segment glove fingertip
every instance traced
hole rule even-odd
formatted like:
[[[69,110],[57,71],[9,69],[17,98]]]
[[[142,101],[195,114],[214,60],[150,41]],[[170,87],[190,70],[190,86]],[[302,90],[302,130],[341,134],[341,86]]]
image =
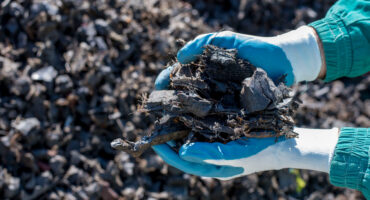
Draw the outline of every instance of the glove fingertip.
[[[157,77],[155,81],[154,87],[155,85],[155,90],[162,90],[167,89],[170,83],[170,74],[173,68],[173,66],[171,66],[161,71],[159,75]]]
[[[178,51],[177,56],[178,61],[183,64],[187,64],[197,59],[197,55],[201,54],[202,50],[199,51],[198,49],[194,48],[192,42],[188,43],[188,44]]]
[[[168,144],[158,144],[160,145],[156,145],[152,146],[152,148],[156,153],[158,155],[167,163],[170,165],[175,167],[181,170],[183,170],[184,165],[181,165],[185,163],[180,163],[179,160],[180,159],[177,154],[177,153],[172,150]]]
[[[168,86],[170,82],[164,79],[157,79],[155,82],[155,90],[162,90],[167,89]]]

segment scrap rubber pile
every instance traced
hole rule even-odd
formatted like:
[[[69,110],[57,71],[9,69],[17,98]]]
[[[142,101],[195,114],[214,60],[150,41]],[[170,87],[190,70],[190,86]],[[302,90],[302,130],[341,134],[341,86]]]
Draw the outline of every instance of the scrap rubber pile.
[[[127,152],[136,157],[140,156],[147,148],[153,145],[162,144],[174,140],[180,140],[184,143],[200,141],[205,142],[220,142],[225,143],[245,137],[252,138],[281,137],[292,138],[298,136],[293,131],[294,120],[292,116],[298,107],[299,101],[293,93],[284,83],[284,75],[275,84],[263,69],[257,68],[245,60],[237,58],[237,49],[224,49],[211,45],[207,45],[198,61],[187,64],[175,63],[170,76],[170,90],[153,91],[148,98],[143,100],[143,110],[161,115],[152,134],[135,143],[127,140],[117,139],[112,142],[112,147]]]
[[[311,171],[299,170],[300,174],[292,173],[287,170],[273,171],[255,174],[229,181],[219,181],[215,179],[203,179],[183,173],[167,165],[151,149],[136,159],[125,152],[114,151],[109,145],[113,139],[123,137],[133,141],[141,139],[137,135],[146,136],[154,130],[155,117],[138,111],[137,105],[141,104],[142,94],[153,91],[155,78],[168,62],[174,59],[178,48],[175,41],[179,38],[189,41],[199,34],[223,30],[231,30],[264,36],[285,32],[323,17],[335,0],[298,1],[242,0],[231,1],[211,0],[189,0],[185,1],[163,0],[101,0],[97,1],[79,0],[55,0],[51,1],[31,0],[2,0],[0,4],[0,199],[119,199],[225,199],[351,199],[362,198],[353,190],[334,187],[330,185],[326,174]],[[330,83],[319,82],[304,84],[298,87],[302,103],[293,118],[299,127],[330,128],[334,126],[370,126],[370,90],[370,79],[367,75],[353,79],[343,79]],[[296,183],[298,176],[307,184],[304,188]]]

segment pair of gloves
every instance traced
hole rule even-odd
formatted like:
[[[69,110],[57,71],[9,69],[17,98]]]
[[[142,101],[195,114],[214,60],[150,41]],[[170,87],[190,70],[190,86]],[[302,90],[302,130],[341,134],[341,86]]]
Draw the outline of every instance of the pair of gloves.
[[[225,180],[261,171],[274,170],[285,168],[310,169],[329,173],[330,164],[338,138],[338,129],[317,129],[295,128],[294,131],[298,133],[300,137],[292,139],[277,138],[244,138],[224,144],[218,143],[196,142],[184,145],[180,149],[179,153],[172,150],[169,144],[164,144],[153,146],[154,151],[168,164],[190,174],[206,177],[211,177]],[[186,44],[177,54],[178,61],[182,63],[188,63],[195,60],[202,52],[205,45],[210,44],[224,48],[234,48],[238,50],[238,56],[249,61],[256,66],[264,69],[273,80],[287,74],[286,80],[288,85],[303,81],[312,81],[318,78],[323,66],[322,56],[320,52],[319,40],[314,29],[307,26],[303,26],[295,30],[275,37],[259,37],[226,31],[201,35]],[[155,90],[165,89],[169,86],[172,67],[168,67],[159,74],[155,82]]]

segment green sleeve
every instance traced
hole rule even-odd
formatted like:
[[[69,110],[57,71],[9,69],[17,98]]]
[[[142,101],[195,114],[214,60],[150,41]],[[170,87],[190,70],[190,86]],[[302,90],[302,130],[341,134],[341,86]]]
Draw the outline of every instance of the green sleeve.
[[[335,149],[333,158],[331,162],[329,177],[330,175],[330,181],[333,185],[341,187],[346,187],[358,190],[362,192],[366,198],[366,199],[370,199],[370,164],[369,160],[370,156],[370,128],[342,128],[341,131],[338,142]]]
[[[323,44],[326,62],[327,70],[325,81],[331,81],[343,77],[355,77],[367,73],[370,69],[370,0],[340,0],[333,5],[323,19],[314,22],[310,24],[317,32]]]

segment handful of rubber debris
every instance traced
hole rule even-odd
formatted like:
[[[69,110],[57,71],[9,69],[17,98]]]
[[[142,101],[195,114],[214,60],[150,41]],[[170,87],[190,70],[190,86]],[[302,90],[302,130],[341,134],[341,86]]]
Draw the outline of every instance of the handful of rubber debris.
[[[160,90],[154,91],[143,102],[142,109],[161,117],[156,123],[154,132],[149,136],[143,137],[140,141],[134,142],[121,139],[114,140],[111,144],[113,148],[125,151],[136,157],[140,156],[149,146],[165,143],[175,139],[179,144],[198,141],[207,142],[219,142],[224,143],[244,137],[248,138],[252,137],[256,138],[284,136],[290,138],[299,136],[293,130],[294,121],[292,116],[298,107],[300,102],[296,95],[284,83],[285,75],[276,84],[269,78],[264,70],[256,67],[245,60],[237,58],[237,49],[223,49],[207,44],[203,53],[196,62],[185,64],[176,63],[171,73],[169,90]]]

